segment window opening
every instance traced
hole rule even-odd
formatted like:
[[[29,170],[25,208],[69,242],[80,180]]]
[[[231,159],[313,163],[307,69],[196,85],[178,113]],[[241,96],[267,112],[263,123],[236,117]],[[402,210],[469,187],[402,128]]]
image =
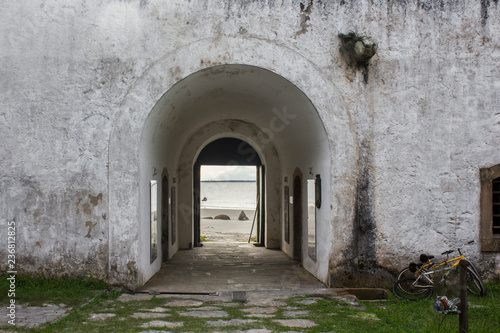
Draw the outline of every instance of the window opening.
[[[153,263],[157,256],[157,222],[158,218],[157,201],[157,181],[153,179],[150,183],[150,203],[151,211],[150,209],[151,214],[150,221],[150,263]]]
[[[175,186],[171,186],[171,194],[170,200],[171,202],[170,209],[171,217],[170,215],[171,227],[171,244],[174,245],[176,241],[176,194],[176,190]]]
[[[312,259],[316,259],[316,190],[315,179],[307,179],[307,196],[308,218],[308,254]]]

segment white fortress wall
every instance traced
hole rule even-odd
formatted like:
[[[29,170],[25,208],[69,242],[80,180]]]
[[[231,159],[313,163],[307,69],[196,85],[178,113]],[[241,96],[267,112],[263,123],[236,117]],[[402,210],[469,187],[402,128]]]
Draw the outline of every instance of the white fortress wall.
[[[144,212],[138,208],[146,193],[139,168],[168,167],[169,178],[177,177],[179,159],[140,160],[152,152],[141,152],[141,139],[147,118],[161,97],[179,81],[198,71],[217,65],[236,64],[257,66],[273,72],[294,84],[309,98],[324,126],[325,135],[318,148],[331,152],[319,169],[331,168],[328,173],[321,172],[328,204],[321,209],[321,250],[328,255],[318,264],[307,262],[305,266],[323,281],[333,285],[357,284],[375,272],[382,280],[424,251],[441,252],[473,238],[478,243],[467,251],[488,277],[500,273],[498,253],[481,253],[479,245],[479,169],[500,164],[500,19],[497,1],[388,1],[180,1],[4,1],[0,4],[1,48],[0,102],[1,222],[17,221],[16,241],[19,271],[52,275],[92,275],[125,284],[139,285],[159,268],[142,260],[145,249]],[[366,72],[349,67],[340,55],[338,34],[353,31],[371,38],[379,47]],[[290,151],[283,151],[280,179],[291,178],[296,166]],[[5,248],[0,249],[0,267],[4,269],[7,253]]]

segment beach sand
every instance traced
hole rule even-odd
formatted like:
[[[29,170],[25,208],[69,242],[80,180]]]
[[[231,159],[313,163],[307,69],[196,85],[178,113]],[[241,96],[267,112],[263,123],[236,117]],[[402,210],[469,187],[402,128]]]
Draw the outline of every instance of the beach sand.
[[[201,217],[202,219],[209,218],[215,218],[216,216],[221,214],[228,215],[232,221],[233,220],[238,221],[238,218],[242,210],[244,211],[249,220],[253,220],[255,210],[251,209],[252,210],[242,209],[228,209],[206,208],[201,208]]]
[[[252,223],[255,210],[244,210],[245,213],[249,220],[239,222],[238,217],[243,209],[221,209],[201,208],[201,235],[210,241],[225,242],[247,242],[252,228]],[[224,214],[230,217],[230,220],[212,219],[220,214]],[[254,225],[253,235],[255,238],[257,227]]]

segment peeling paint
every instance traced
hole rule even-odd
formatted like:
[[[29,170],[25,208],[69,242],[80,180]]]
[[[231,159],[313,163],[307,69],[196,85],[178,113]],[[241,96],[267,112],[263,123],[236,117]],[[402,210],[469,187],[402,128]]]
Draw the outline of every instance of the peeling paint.
[[[300,17],[299,24],[301,29],[295,33],[296,37],[302,34],[304,34],[308,32],[308,28],[310,27],[310,22],[311,18],[310,15],[312,12],[313,4],[313,0],[308,0],[307,5],[302,2],[300,2]]]
[[[92,209],[90,203],[86,203],[82,205],[83,209],[83,211],[86,215],[91,216],[92,214]]]
[[[88,196],[90,201],[92,205],[97,206],[99,203],[99,201],[102,201],[103,195],[104,194],[100,193],[96,196],[94,196],[90,194]]]

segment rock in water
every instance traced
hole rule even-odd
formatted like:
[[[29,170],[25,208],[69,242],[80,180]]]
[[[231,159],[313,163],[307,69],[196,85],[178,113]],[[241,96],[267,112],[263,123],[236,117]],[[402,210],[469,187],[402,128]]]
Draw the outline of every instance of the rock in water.
[[[229,216],[224,214],[222,214],[215,216],[214,219],[229,220],[230,220],[230,217]]]
[[[238,220],[242,221],[246,220],[250,220],[249,219],[246,215],[244,211],[240,211],[242,212],[239,215]]]

